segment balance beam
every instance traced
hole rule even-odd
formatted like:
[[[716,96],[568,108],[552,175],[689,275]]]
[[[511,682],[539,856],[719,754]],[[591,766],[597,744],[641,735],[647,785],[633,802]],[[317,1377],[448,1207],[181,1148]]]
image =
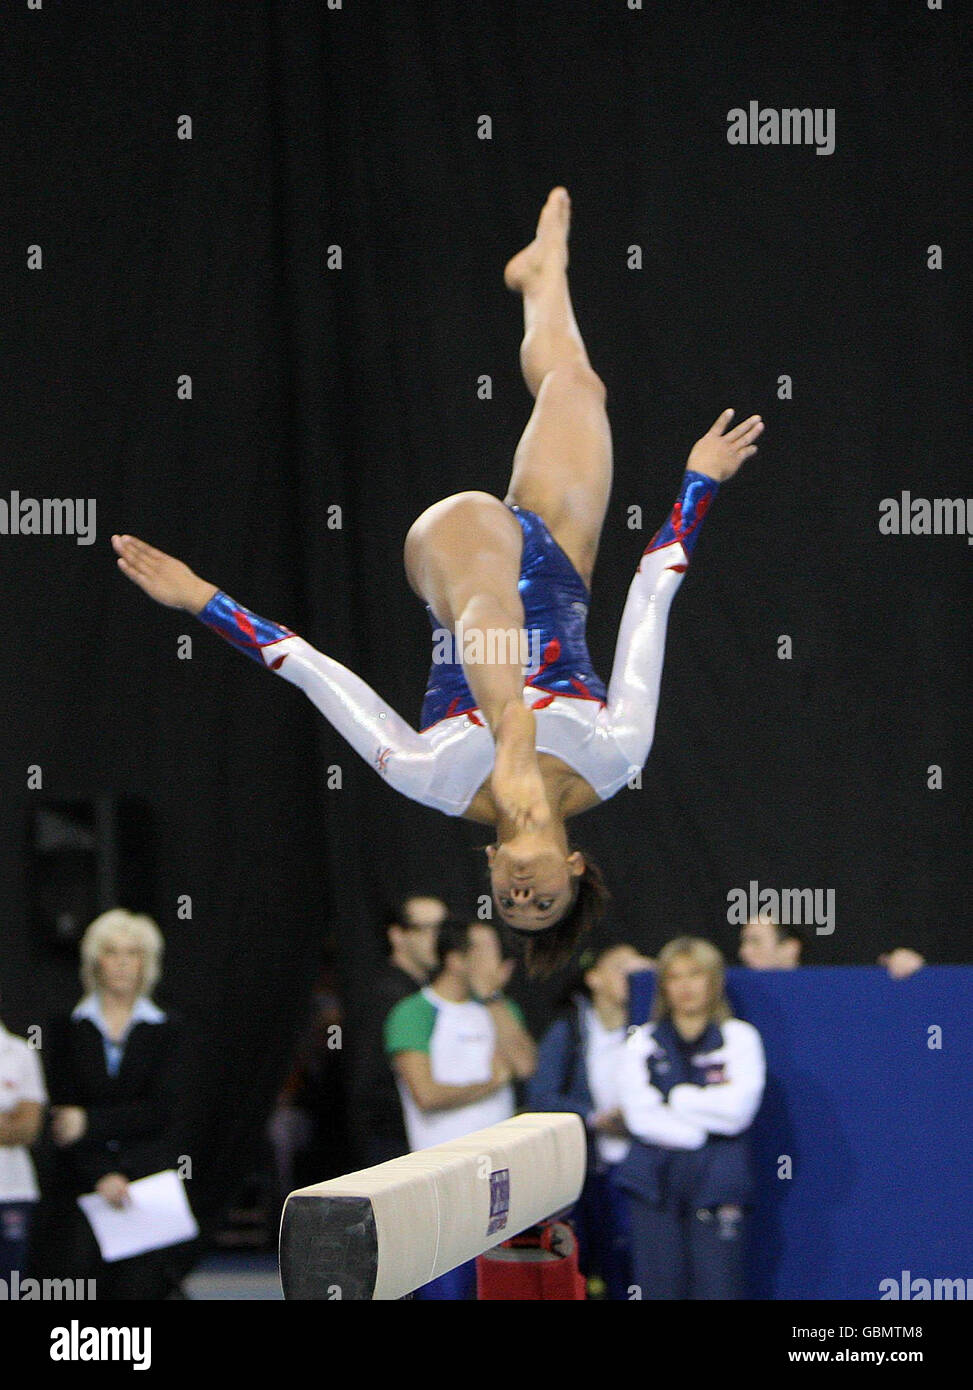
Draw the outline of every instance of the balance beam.
[[[279,1254],[281,1286],[286,1300],[395,1300],[513,1236],[571,1206],[580,1194],[586,1171],[586,1136],[582,1120],[573,1113],[524,1114],[456,1140],[415,1152],[365,1170],[295,1191],[288,1196],[282,1215]]]

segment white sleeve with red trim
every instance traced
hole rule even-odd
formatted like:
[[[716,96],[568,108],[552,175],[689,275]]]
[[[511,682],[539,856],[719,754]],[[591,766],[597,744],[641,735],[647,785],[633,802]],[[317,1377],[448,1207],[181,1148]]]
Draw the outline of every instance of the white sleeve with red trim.
[[[287,654],[279,673],[303,690],[330,723],[363,758],[398,792],[428,807],[456,817],[465,811],[479,787],[489,775],[494,761],[494,741],[488,728],[463,716],[441,721],[430,732],[418,733],[357,675],[295,636],[279,644],[278,650]]]
[[[446,721],[430,735],[417,732],[359,676],[290,631],[245,609],[220,591],[199,615],[200,620],[241,651],[303,690],[319,711],[356,752],[397,791],[415,801],[454,816],[464,810],[493,765],[493,740],[488,730],[461,719]]]
[[[688,469],[670,516],[646,547],[629,590],[619,630],[607,696],[607,726],[615,745],[629,764],[626,776],[616,779],[609,789],[596,789],[605,800],[645,764],[653,741],[660,691],[669,611],[695,547],[699,527],[720,485],[715,480]]]
[[[391,786],[411,799],[423,802],[436,772],[436,757],[430,745],[385,701],[363,680],[348,668],[316,649],[300,637],[292,636],[264,649],[268,666],[284,657],[283,663],[274,667],[283,678],[301,689],[335,729]]]

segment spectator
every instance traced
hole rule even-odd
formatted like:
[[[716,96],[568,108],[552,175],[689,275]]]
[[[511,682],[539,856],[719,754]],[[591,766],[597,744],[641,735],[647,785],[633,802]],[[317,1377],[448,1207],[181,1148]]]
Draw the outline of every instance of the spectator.
[[[653,962],[628,945],[618,944],[586,953],[581,963],[587,965],[577,990],[541,1040],[536,1073],[527,1086],[528,1108],[540,1111],[574,1111],[584,1120],[588,1134],[588,1163],[584,1189],[571,1217],[579,1242],[579,1264],[589,1283],[589,1292],[603,1286],[609,1300],[626,1300],[631,1280],[627,1200],[615,1183],[616,1173],[630,1146],[620,1107],[618,1077],[627,1034],[630,973],[653,967]]]
[[[513,1001],[507,1000],[504,993],[516,968],[516,958],[507,948],[500,932],[492,923],[475,920],[468,924],[469,956],[469,986],[473,998],[488,1009],[497,1034],[497,1046],[509,1063],[516,1081],[526,1080],[533,1074],[537,1063],[537,1047],[525,1025],[523,1016]]]
[[[408,1152],[409,1148],[395,1078],[384,1049],[383,1030],[386,1018],[395,1005],[426,984],[436,963],[436,941],[440,923],[447,917],[447,907],[437,896],[416,894],[405,897],[386,912],[381,933],[388,958],[371,983],[366,1015],[362,1018],[357,1038],[355,1102],[353,1112],[358,1138],[358,1148],[365,1166],[372,1166]]]
[[[805,941],[802,930],[794,926],[779,924],[770,912],[761,912],[742,926],[738,954],[742,965],[759,970],[793,969],[801,964],[801,956]],[[926,963],[924,957],[912,948],[899,947],[878,957],[877,964],[886,968],[892,979],[903,979],[912,975]]]
[[[311,1016],[300,1039],[292,1065],[266,1128],[273,1153],[276,1182],[275,1232],[285,1198],[293,1189],[347,1173],[355,1166],[348,1152],[345,1059],[343,1045],[344,1012],[333,967],[329,964],[320,973],[312,995]]]
[[[752,1184],[745,1134],[760,1107],[766,1069],[760,1035],[752,1025],[732,1017],[724,988],[723,959],[714,946],[700,939],[681,937],[665,945],[657,961],[657,986],[651,1021],[631,1033],[622,1059],[619,1081],[623,1117],[634,1141],[616,1176],[619,1185],[629,1194],[634,1282],[644,1299],[738,1299],[743,1297],[743,1237]]]
[[[511,1117],[515,1110],[513,1078],[527,1079],[536,1064],[535,1050],[518,1008],[502,994],[514,964],[504,960],[495,929],[490,924],[468,924],[449,918],[440,928],[437,946],[437,967],[431,984],[397,1004],[385,1023],[385,1045],[396,1071],[410,1149],[421,1149],[462,1136]],[[475,1295],[475,1262],[468,1263],[425,1286],[416,1296],[431,1299],[467,1299]]]
[[[748,968],[760,970],[788,970],[796,968],[799,964],[804,941],[800,928],[778,924],[769,913],[762,913],[756,917],[749,919],[741,929],[738,955],[742,964]]]
[[[40,1135],[47,1096],[37,1052],[24,1040],[11,1034],[0,1020],[0,1279],[7,1281],[14,1270],[24,1271],[31,1213],[39,1195],[35,1170],[29,1150]]]
[[[178,1147],[171,1134],[177,1089],[179,1028],[150,998],[159,977],[164,940],[152,919],[116,908],[97,917],[86,930],[81,945],[81,976],[86,994],[70,1015],[55,1018],[44,1028],[43,1055],[51,1101],[51,1134],[57,1148],[56,1163],[43,1192],[38,1215],[39,1236],[36,1257],[42,1276],[96,1278],[98,1299],[160,1299],[172,1289],[171,1250],[154,1251],[108,1264],[102,1260],[91,1229],[76,1202],[78,1195],[95,1191],[120,1210],[129,1201],[128,1182],[176,1166]]]

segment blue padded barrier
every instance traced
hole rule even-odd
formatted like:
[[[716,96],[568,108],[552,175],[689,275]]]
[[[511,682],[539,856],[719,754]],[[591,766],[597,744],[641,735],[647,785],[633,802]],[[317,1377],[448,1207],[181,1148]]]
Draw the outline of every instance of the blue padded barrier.
[[[734,966],[726,974],[733,1010],[760,1030],[768,1060],[768,1085],[751,1134],[759,1190],[750,1245],[750,1296],[768,1299],[881,1299],[883,1280],[905,1281],[914,1298],[916,1279],[966,1279],[973,1298],[973,1106],[973,966],[929,966],[907,980],[893,981],[879,967],[804,967],[790,971],[760,972]],[[654,988],[652,972],[631,977],[631,1018],[639,1024],[647,1018]],[[792,1159],[792,1178],[778,1178],[779,1159],[786,1154]],[[941,1048],[930,1046],[935,1028],[941,1029]]]

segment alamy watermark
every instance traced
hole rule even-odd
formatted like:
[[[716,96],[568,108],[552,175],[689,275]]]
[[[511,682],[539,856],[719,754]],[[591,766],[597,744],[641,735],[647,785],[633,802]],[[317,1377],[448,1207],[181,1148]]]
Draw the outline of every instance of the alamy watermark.
[[[152,1327],[82,1326],[76,1318],[67,1326],[55,1326],[50,1333],[50,1360],[55,1361],[88,1362],[93,1361],[131,1361],[133,1370],[148,1370],[152,1363],[151,1349]]]
[[[971,525],[973,521],[973,499],[955,498],[934,498],[914,497],[909,491],[903,491],[898,498],[883,498],[879,504],[879,532],[884,535],[967,535],[968,544],[973,544]]]
[[[8,1279],[0,1277],[0,1301],[93,1301],[97,1299],[96,1279],[70,1278],[21,1278],[20,1272],[14,1268]]]
[[[0,535],[74,535],[78,545],[92,545],[96,539],[96,498],[41,498],[22,497],[18,491],[12,491],[8,498],[0,497]]]
[[[731,888],[727,894],[727,920],[730,925],[742,926],[766,913],[780,925],[814,926],[818,935],[832,934],[835,928],[835,889],[761,888],[758,881],[751,880],[747,888]]]
[[[973,1297],[973,1278],[915,1277],[907,1270],[903,1270],[899,1279],[892,1277],[881,1280],[879,1287],[880,1300],[924,1301],[929,1300],[968,1300]]]
[[[747,109],[733,108],[727,114],[727,142],[736,145],[815,145],[817,155],[831,155],[835,148],[835,108],[761,108],[758,101],[750,100]]]
[[[432,665],[449,664],[461,664],[465,665],[518,663],[530,673],[540,670],[542,633],[539,629],[509,628],[474,628],[466,630],[461,620],[457,623],[455,631],[440,627],[433,630]]]

